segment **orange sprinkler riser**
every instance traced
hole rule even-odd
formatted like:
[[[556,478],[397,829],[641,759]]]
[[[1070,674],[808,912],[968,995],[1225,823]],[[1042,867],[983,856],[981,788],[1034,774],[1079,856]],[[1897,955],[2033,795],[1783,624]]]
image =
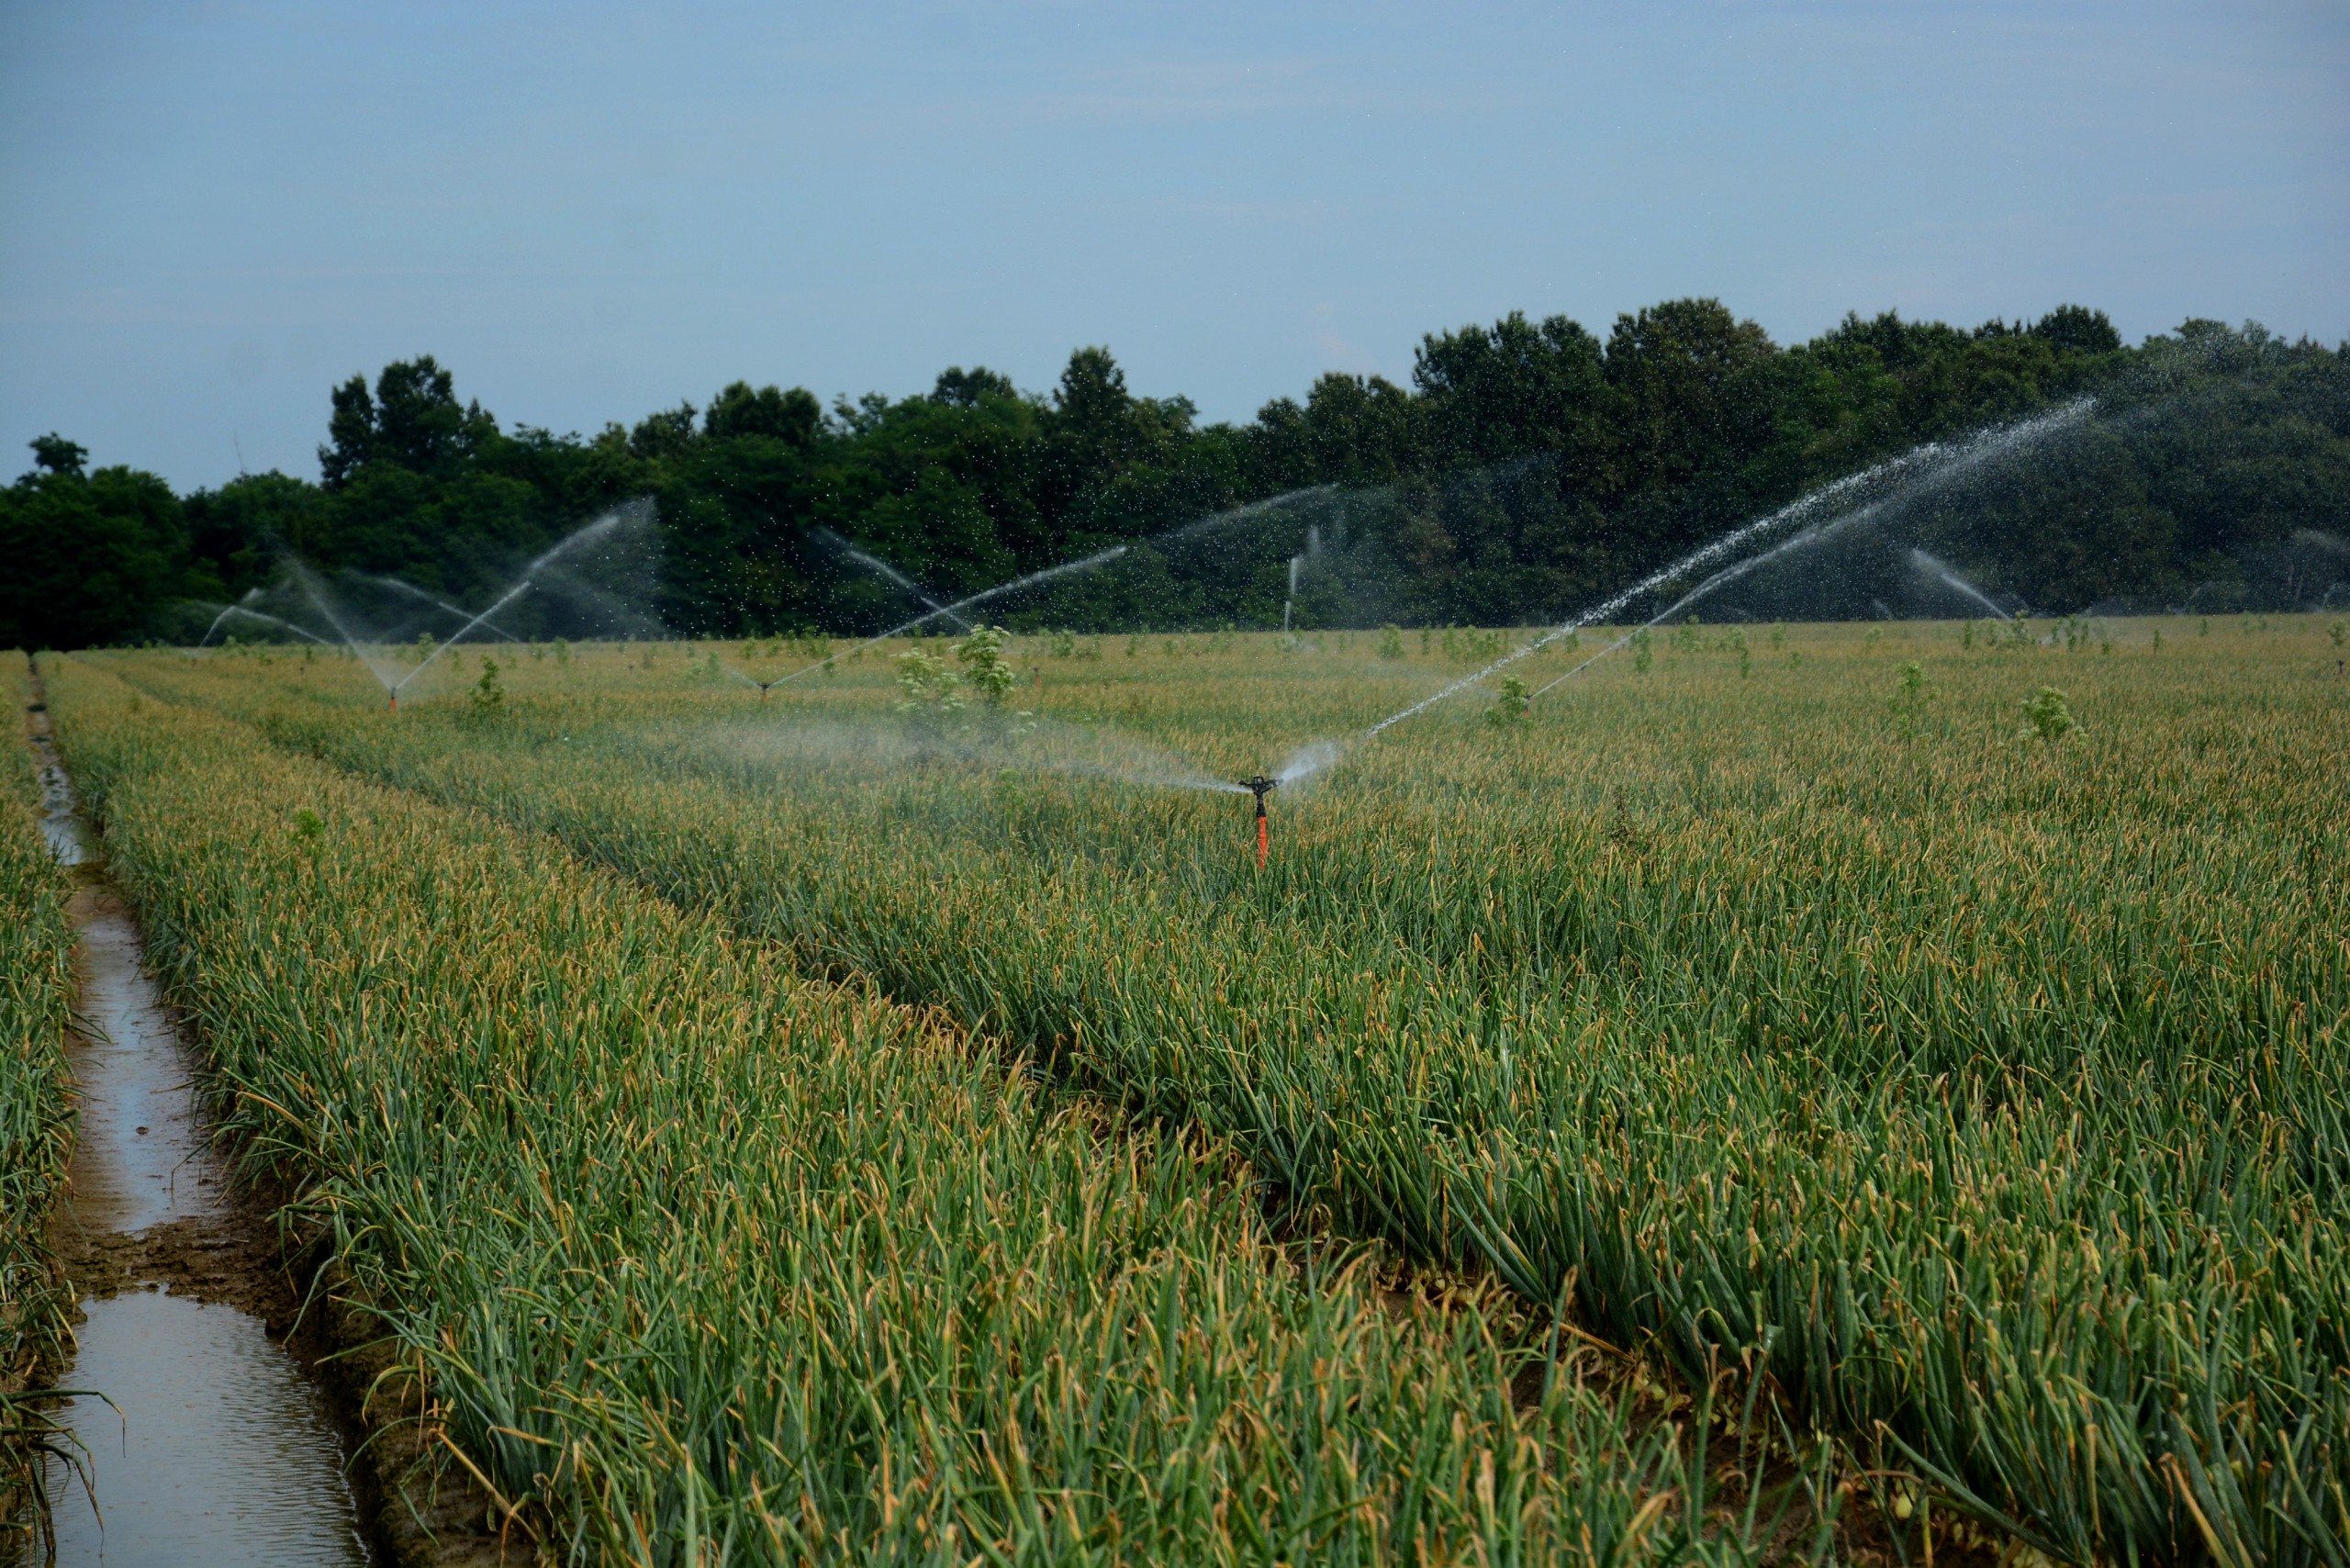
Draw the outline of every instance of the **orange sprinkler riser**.
[[[1252,792],[1255,800],[1258,837],[1257,865],[1261,870],[1267,860],[1269,834],[1265,797],[1272,790],[1278,787],[1279,780],[1260,774],[1253,778],[1237,781],[1240,787]]]

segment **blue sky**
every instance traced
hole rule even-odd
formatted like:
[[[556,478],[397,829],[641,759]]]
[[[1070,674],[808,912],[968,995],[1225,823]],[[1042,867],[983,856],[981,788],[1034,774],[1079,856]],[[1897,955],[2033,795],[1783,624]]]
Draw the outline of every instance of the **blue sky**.
[[[429,351],[503,420],[590,431],[744,378],[840,393],[922,391],[946,364],[983,363],[1045,389],[1076,344],[1109,343],[1139,393],[1191,395],[1208,418],[1238,420],[1333,367],[1407,378],[1420,334],[1519,310],[1572,315],[1603,334],[1616,314],[1677,295],[1713,294],[1786,342],[1882,308],[1968,324],[2076,301],[2105,308],[2132,340],[2204,314],[2335,342],[2350,335],[2350,7],[2305,4],[1576,6],[995,4],[851,6],[4,2],[0,39],[0,476],[24,465],[23,442],[50,428],[187,487],[271,466],[311,476],[332,381]]]

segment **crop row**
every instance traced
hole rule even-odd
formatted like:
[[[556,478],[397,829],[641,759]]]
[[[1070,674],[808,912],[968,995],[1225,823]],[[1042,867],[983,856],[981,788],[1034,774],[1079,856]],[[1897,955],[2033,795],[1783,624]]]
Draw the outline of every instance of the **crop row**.
[[[51,1428],[22,1392],[66,1334],[70,1306],[47,1244],[47,1232],[71,1148],[65,1037],[73,1003],[72,931],[65,913],[69,888],[44,839],[38,817],[40,792],[31,753],[19,734],[11,736],[0,769],[0,1541],[16,1544],[9,1531]],[[0,666],[0,700],[21,725],[28,700],[27,667],[19,658]]]
[[[2024,655],[1936,665],[1942,700],[1926,723],[1887,712],[1894,652],[1852,640],[1812,646],[1809,674],[1750,680],[1718,666],[1608,677],[1518,737],[1436,723],[1372,753],[1282,820],[1280,855],[1261,878],[1237,854],[1221,798],[1144,794],[1006,769],[1001,737],[891,732],[877,692],[851,688],[793,710],[751,708],[731,693],[517,688],[502,712],[374,714],[320,684],[144,664],[140,679],[257,714],[287,745],[554,835],[686,906],[722,911],[739,931],[950,1014],[1130,1105],[1231,1137],[1281,1190],[1438,1260],[1483,1263],[1533,1302],[1572,1299],[1584,1323],[1626,1343],[1653,1338],[1691,1373],[1767,1344],[1774,1374],[1865,1454],[2069,1556],[2339,1562],[2350,1542],[2350,1268],[2341,1200],[2350,1168],[2344,832],[2329,764],[2344,753],[2342,704],[2289,654],[2212,643],[2131,659]],[[1154,740],[1202,751],[1248,713],[1346,717],[1344,688],[1232,667],[1209,687],[1105,680],[1099,705]],[[2064,747],[2014,738],[2019,676],[2058,666],[2096,723]]]
[[[1228,1155],[1208,1139],[1104,1119],[869,991],[800,979],[768,947],[576,862],[548,841],[271,749],[235,722],[152,700],[85,663],[66,662],[50,680],[65,746],[172,991],[202,1032],[224,1117],[252,1158],[275,1160],[433,1393],[442,1433],[510,1505],[583,1560],[703,1561],[1612,1562],[1742,1554],[1767,1525],[1716,1518],[1670,1425],[1633,1433],[1624,1406],[1586,1387],[1576,1356],[1525,1330],[1506,1293],[1394,1294],[1364,1249],[1276,1239]]]

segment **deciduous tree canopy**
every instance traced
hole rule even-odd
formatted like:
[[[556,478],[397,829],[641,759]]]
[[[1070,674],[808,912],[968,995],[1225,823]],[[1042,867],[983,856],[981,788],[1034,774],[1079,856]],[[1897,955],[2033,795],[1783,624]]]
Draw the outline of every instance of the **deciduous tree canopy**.
[[[866,585],[844,584],[829,538],[848,539],[940,593],[959,594],[1248,501],[1316,485],[1382,489],[1385,556],[1408,582],[1405,607],[1423,619],[1511,622],[1568,613],[1725,529],[1887,455],[2089,393],[2143,416],[2110,420],[2050,473],[1981,507],[1984,547],[2042,604],[2278,590],[2280,555],[2350,531],[2350,365],[2343,351],[2201,319],[2127,348],[2102,312],[2068,304],[2029,324],[1992,321],[1971,330],[1883,314],[1785,348],[1715,300],[1684,298],[1619,318],[1603,340],[1569,319],[1510,317],[1425,338],[1407,388],[1375,376],[1326,374],[1299,400],[1277,398],[1246,425],[1202,424],[1189,398],[1136,395],[1107,347],[1079,348],[1049,393],[1024,393],[985,366],[947,368],[926,395],[821,402],[806,389],[734,381],[712,396],[583,437],[498,421],[427,354],[332,388],[318,485],[270,472],[177,498],[158,478],[117,466],[84,475],[83,448],[54,434],[33,442],[37,467],[0,495],[0,542],[12,566],[0,598],[0,642],[72,645],[173,633],[175,599],[225,600],[270,575],[280,554],[401,577],[456,599],[479,592],[598,510],[642,494],[657,500],[666,546],[658,599],[671,626],[690,635],[866,624],[885,611]],[[1173,621],[1221,614],[1196,593],[1159,611]]]

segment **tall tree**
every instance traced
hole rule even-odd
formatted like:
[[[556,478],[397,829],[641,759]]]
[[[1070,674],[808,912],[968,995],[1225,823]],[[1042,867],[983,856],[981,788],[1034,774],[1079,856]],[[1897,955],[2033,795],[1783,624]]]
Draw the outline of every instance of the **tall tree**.
[[[180,592],[186,545],[180,504],[165,482],[154,475],[116,465],[84,474],[84,449],[52,434],[34,441],[37,468],[0,493],[0,555],[9,566],[0,576],[0,646],[73,648],[118,642],[147,633],[167,599]]]

